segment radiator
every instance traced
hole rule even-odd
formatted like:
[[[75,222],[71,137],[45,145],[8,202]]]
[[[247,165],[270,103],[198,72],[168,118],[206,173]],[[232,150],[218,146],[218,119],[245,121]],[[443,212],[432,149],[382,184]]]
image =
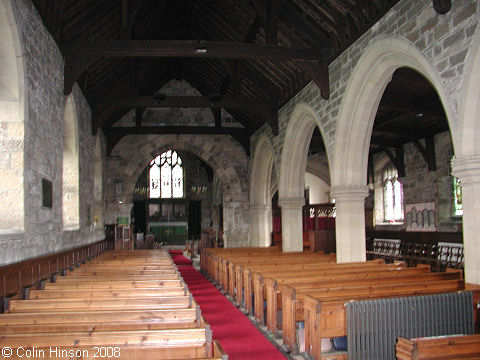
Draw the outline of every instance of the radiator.
[[[395,359],[395,345],[397,337],[413,338],[418,337],[458,334],[474,334],[473,311],[473,299],[471,291],[443,294],[357,301],[346,303],[347,313],[347,348],[349,360],[390,360]]]

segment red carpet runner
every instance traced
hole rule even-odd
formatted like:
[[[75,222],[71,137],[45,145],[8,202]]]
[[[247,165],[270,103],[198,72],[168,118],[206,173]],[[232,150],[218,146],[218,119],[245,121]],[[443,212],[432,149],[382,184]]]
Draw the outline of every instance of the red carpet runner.
[[[273,344],[269,342],[244,314],[240,311],[217,289],[198,271],[191,265],[191,261],[178,252],[171,251],[172,260],[177,264],[182,276],[187,284],[197,303],[200,307],[206,322],[210,324],[213,332],[213,338],[219,341],[224,350],[229,356],[229,360],[285,360],[286,358]]]

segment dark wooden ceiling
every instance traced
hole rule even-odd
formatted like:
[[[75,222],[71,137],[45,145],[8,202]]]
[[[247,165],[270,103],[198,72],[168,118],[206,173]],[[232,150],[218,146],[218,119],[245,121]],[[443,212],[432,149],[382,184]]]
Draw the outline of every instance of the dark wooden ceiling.
[[[154,102],[155,93],[171,79],[183,79],[196,88],[204,97],[198,100],[211,105],[216,121],[216,127],[195,129],[195,133],[226,133],[235,137],[249,152],[249,136],[266,122],[277,132],[276,111],[310,81],[320,84],[323,96],[328,98],[328,83],[325,79],[325,66],[352,43],[399,1],[397,0],[245,0],[32,0],[35,6],[66,59],[65,80],[65,93],[69,92],[74,80],[79,84],[93,110],[93,131],[102,128],[107,137],[109,150],[127,133],[163,132],[162,130],[142,127],[141,120],[144,108],[159,103],[188,107],[188,99],[163,99]],[[375,123],[372,145],[375,152],[391,140],[390,147],[413,136],[428,135],[444,128],[434,116],[439,110],[431,93],[419,79],[404,71],[399,71],[386,92]],[[215,106],[222,106],[245,128],[241,131],[224,130],[221,126]],[[137,118],[136,127],[123,132],[111,127],[124,115],[135,107]],[[193,132],[185,127],[167,127],[164,132]],[[412,91],[412,82],[420,87]],[[423,117],[413,116],[422,111]]]

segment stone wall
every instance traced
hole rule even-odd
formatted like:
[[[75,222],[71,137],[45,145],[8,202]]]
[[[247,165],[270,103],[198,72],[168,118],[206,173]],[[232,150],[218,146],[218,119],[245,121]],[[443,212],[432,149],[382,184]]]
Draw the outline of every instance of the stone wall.
[[[285,140],[285,132],[293,110],[297,104],[304,103],[312,107],[317,114],[319,119],[318,126],[326,144],[331,170],[337,154],[333,154],[340,105],[348,82],[358,61],[369,45],[381,39],[388,38],[403,39],[419,49],[437,71],[441,78],[450,98],[442,99],[450,104],[456,112],[460,98],[460,90],[464,78],[465,62],[479,18],[478,1],[470,0],[452,2],[452,9],[447,15],[439,15],[434,11],[431,0],[405,0],[400,2],[353,44],[329,65],[330,96],[328,100],[321,98],[319,89],[313,82],[309,84],[279,110],[279,135],[273,138],[269,126],[264,125],[251,138],[252,149],[254,149],[256,139],[262,133],[271,138],[278,162]],[[456,118],[448,120],[451,124],[455,124]]]
[[[134,187],[139,175],[153,157],[168,149],[190,152],[196,155],[211,167],[221,183],[223,196],[224,232],[228,246],[240,246],[248,243],[249,216],[248,183],[248,159],[241,145],[230,136],[222,135],[130,135],[123,138],[112,151],[109,161],[108,174],[108,197],[106,223],[115,223],[117,217],[122,216],[130,217]],[[123,183],[124,192],[122,202],[116,201],[113,196],[113,183],[116,179]]]
[[[461,218],[457,218],[453,216],[453,179],[450,174],[450,163],[453,153],[452,144],[449,132],[444,132],[434,136],[436,161],[437,171],[428,171],[427,163],[419,151],[413,143],[408,143],[404,145],[405,174],[406,176],[399,179],[402,184],[403,191],[404,205],[423,203],[435,203],[436,215],[436,226],[438,231],[457,231],[459,223],[461,225]],[[384,167],[389,161],[387,157],[384,153],[380,153],[374,156],[375,168],[375,200],[373,192],[369,195],[366,202],[372,204],[375,202],[375,214],[376,224],[382,227],[383,215],[383,194],[382,171]],[[403,224],[395,228],[405,228]],[[419,141],[425,145],[423,140]]]
[[[95,233],[92,227],[86,224],[86,208],[93,205],[93,141],[91,133],[90,109],[80,89],[76,86],[73,91],[77,107],[80,143],[79,155],[80,169],[80,230],[73,232],[62,232],[62,163],[63,141],[63,122],[66,100],[63,91],[63,61],[62,54],[49,34],[30,0],[12,1],[15,18],[23,44],[23,52],[25,59],[25,81],[28,103],[25,113],[24,180],[25,226],[24,233],[9,237],[3,237],[0,241],[0,265],[6,264],[86,244],[103,238],[103,231]],[[42,177],[53,182],[53,208],[42,208]]]

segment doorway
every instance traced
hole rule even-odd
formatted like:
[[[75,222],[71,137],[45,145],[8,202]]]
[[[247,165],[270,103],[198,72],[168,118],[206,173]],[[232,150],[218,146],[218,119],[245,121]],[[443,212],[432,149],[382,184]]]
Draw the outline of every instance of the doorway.
[[[188,228],[189,238],[192,239],[200,238],[201,230],[201,201],[189,201],[188,218]]]

